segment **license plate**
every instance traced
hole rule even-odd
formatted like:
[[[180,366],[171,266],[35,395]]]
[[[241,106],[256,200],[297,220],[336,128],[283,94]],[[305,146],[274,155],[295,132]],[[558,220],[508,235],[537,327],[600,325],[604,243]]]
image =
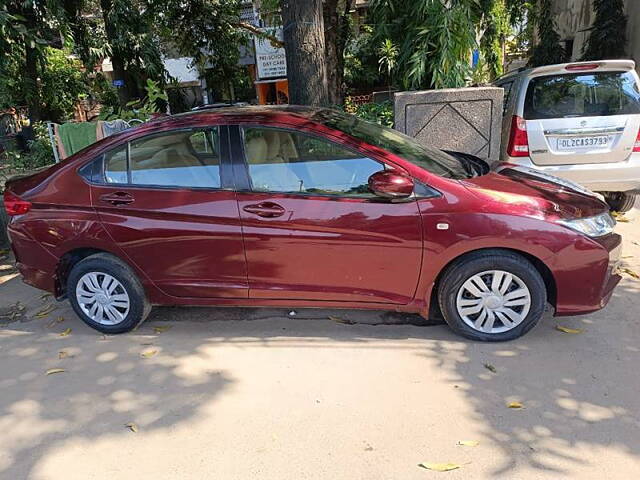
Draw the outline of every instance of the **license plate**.
[[[559,138],[557,141],[557,150],[571,150],[583,148],[605,148],[610,144],[611,138],[610,136],[590,136],[586,137],[579,137]]]

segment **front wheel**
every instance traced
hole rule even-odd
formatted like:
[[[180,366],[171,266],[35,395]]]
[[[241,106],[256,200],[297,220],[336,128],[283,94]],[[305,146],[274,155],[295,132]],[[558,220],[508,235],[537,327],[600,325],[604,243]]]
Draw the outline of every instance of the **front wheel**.
[[[462,258],[446,270],[439,284],[438,295],[439,304],[445,320],[454,331],[470,339],[484,341],[506,341],[520,337],[536,325],[543,314],[547,299],[545,284],[540,274],[530,262],[519,255],[504,251],[484,251],[470,254]]]
[[[605,201],[609,206],[611,210],[616,212],[623,213],[630,211],[633,207],[636,201],[637,194],[622,192],[604,192]]]
[[[83,259],[74,266],[69,275],[67,286],[67,291],[70,302],[77,315],[89,326],[103,333],[111,334],[127,332],[133,329],[145,319],[151,310],[151,306],[146,298],[142,285],[128,266],[115,257],[107,254],[96,254]]]

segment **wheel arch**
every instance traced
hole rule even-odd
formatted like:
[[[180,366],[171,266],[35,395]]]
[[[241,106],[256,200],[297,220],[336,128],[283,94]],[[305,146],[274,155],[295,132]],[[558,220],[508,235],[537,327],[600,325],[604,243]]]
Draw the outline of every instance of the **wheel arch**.
[[[66,288],[68,276],[74,266],[79,262],[90,256],[98,254],[106,254],[112,256],[129,267],[134,273],[137,270],[128,262],[120,256],[113,252],[105,249],[90,247],[76,247],[64,253],[60,258],[56,267],[55,278],[55,292],[56,298],[61,299],[67,296]]]
[[[481,252],[487,253],[492,252],[498,254],[501,252],[506,252],[518,255],[524,258],[531,263],[541,276],[545,284],[548,302],[555,308],[557,304],[557,284],[552,272],[545,262],[533,254],[518,249],[503,247],[489,247],[470,250],[460,254],[452,258],[442,267],[434,280],[429,299],[429,318],[442,318],[437,299],[437,295],[441,279],[449,268],[464,258],[476,253]]]

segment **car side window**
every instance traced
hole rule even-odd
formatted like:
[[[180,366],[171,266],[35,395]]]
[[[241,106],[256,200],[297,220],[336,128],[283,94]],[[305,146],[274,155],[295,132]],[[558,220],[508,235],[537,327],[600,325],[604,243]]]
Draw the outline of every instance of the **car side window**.
[[[217,128],[212,129],[172,131],[135,140],[129,143],[128,158],[131,184],[145,186],[184,187],[221,188],[220,170],[219,139]],[[109,183],[127,183],[127,149],[116,151],[105,156],[105,180]]]
[[[353,196],[373,196],[368,187],[368,176],[384,169],[384,164],[325,139],[290,131],[277,129],[248,127],[243,129],[244,150],[253,191],[266,192],[299,193]]]
[[[124,146],[106,153],[104,161],[105,179],[107,183],[127,183],[127,145]]]
[[[504,89],[503,106],[503,115],[505,115],[507,111],[511,95],[513,84],[513,82],[508,82],[501,85],[500,86]]]

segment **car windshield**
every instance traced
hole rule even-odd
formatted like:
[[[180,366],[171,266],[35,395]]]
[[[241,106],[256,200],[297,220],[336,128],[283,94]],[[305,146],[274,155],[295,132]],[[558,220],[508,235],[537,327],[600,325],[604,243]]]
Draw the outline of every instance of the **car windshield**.
[[[313,115],[313,120],[343,132],[367,143],[386,150],[414,164],[431,173],[444,177],[454,179],[464,179],[475,175],[473,168],[463,163],[463,159],[455,157],[438,149],[421,145],[415,140],[393,129],[362,120],[352,115],[345,114],[331,110],[321,110]]]
[[[600,73],[585,73],[552,75],[533,78],[530,82],[527,91],[524,109],[524,118],[529,120],[555,118],[562,118],[596,116],[604,116],[640,113],[640,93],[633,74],[629,72],[602,72]]]

